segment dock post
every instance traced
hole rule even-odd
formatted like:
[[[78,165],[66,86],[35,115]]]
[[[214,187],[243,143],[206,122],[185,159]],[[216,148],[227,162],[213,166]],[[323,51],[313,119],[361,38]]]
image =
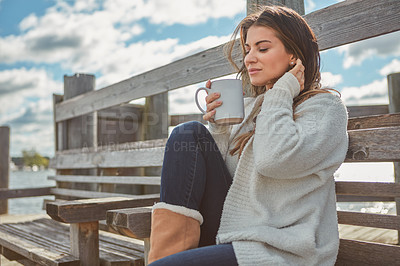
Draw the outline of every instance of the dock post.
[[[393,73],[388,75],[387,77],[388,85],[389,107],[389,113],[399,113],[400,111],[400,72],[398,73]],[[398,162],[394,162],[394,171],[395,181],[396,183],[400,183],[400,163]],[[397,214],[399,217],[400,213],[400,198],[395,198],[396,204],[396,208]],[[398,244],[400,244],[400,231],[398,231]]]
[[[9,152],[10,144],[10,128],[7,126],[1,126],[0,129],[0,188],[8,188],[9,184],[9,174],[10,156]],[[5,200],[0,200],[0,214],[7,214],[8,212],[8,203],[7,199]]]

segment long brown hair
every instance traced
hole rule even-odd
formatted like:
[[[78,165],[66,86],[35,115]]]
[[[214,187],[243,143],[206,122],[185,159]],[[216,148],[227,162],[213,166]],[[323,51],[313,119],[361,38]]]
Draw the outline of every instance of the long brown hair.
[[[314,95],[321,93],[329,93],[331,89],[321,89],[320,58],[319,49],[315,35],[305,20],[296,12],[289,8],[281,6],[267,6],[263,7],[259,7],[259,11],[244,18],[239,24],[233,33],[231,41],[227,45],[226,50],[228,59],[238,72],[243,81],[244,87],[250,86],[250,92],[252,96],[258,96],[266,91],[266,86],[255,86],[251,84],[249,75],[244,63],[246,54],[245,49],[245,45],[248,31],[251,26],[265,26],[275,31],[276,36],[283,44],[287,53],[292,54],[301,60],[305,68],[304,77],[305,75],[304,89],[293,100],[293,111],[300,104]],[[242,134],[235,139],[236,145],[230,152],[231,156],[239,152],[239,158],[248,140],[255,134],[255,127],[252,131]],[[236,41],[236,36],[240,33],[239,39],[242,52],[242,63],[240,67],[235,63],[232,55]],[[258,106],[259,110],[262,107]]]

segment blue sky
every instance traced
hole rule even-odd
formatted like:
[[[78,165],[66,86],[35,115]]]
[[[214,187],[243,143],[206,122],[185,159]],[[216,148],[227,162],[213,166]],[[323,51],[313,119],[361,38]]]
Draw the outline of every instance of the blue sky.
[[[63,94],[63,76],[78,73],[90,73],[96,75],[96,89],[100,88],[208,48],[227,42],[236,25],[245,16],[246,0],[193,0],[189,1],[171,0],[103,0],[0,0],[0,125],[7,125],[11,127],[11,156],[21,156],[21,150],[34,148],[42,154],[49,156],[54,156],[54,143],[52,97],[53,93]],[[347,105],[388,104],[386,78],[387,74],[400,71],[400,51],[399,32],[333,49],[322,53],[322,67],[323,85],[331,86],[342,92],[342,98]],[[194,90],[202,84],[196,84],[169,93],[170,113],[189,113],[198,112],[193,100]],[[337,0],[305,0],[306,13],[337,3]]]

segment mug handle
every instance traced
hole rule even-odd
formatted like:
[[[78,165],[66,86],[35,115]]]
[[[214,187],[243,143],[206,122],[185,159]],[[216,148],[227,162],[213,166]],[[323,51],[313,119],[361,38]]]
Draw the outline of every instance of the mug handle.
[[[206,114],[206,111],[202,109],[198,101],[198,94],[201,90],[205,90],[208,94],[208,90],[207,92],[208,89],[204,87],[200,87],[202,88],[197,89],[195,93],[195,101],[198,108],[203,114]]]

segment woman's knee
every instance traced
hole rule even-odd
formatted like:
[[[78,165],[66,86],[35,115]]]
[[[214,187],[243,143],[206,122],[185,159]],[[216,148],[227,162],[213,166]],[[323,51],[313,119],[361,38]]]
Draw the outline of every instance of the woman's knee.
[[[201,123],[197,121],[191,121],[179,125],[176,127],[174,129],[171,134],[171,136],[182,135],[196,135],[203,134],[207,132],[207,128]]]

